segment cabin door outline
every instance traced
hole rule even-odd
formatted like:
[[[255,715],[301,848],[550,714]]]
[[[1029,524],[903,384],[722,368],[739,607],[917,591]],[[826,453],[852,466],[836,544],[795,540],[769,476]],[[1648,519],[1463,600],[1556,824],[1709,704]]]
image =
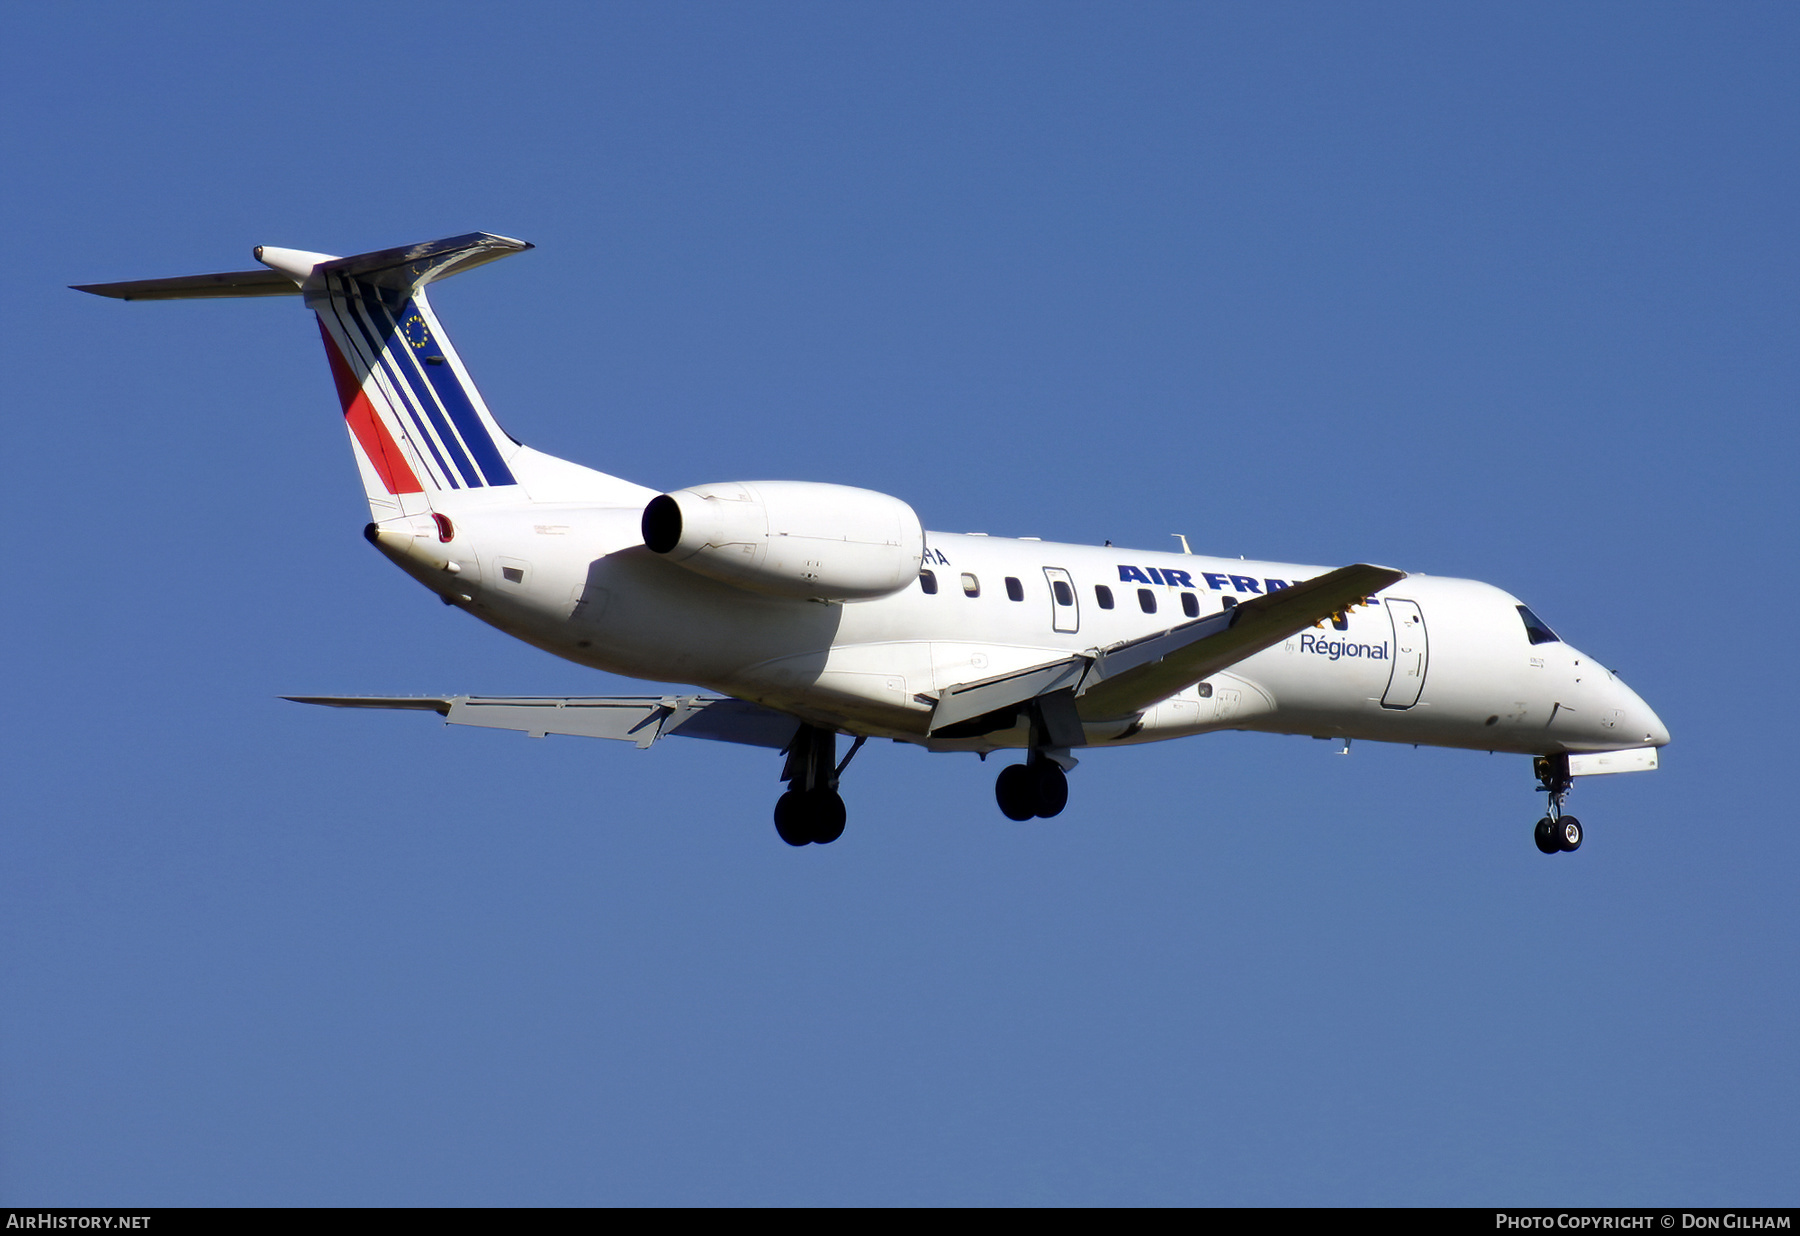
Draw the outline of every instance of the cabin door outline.
[[[1079,600],[1072,577],[1066,569],[1045,566],[1044,573],[1048,582],[1052,609],[1052,628],[1059,633],[1077,633],[1079,629]],[[1059,594],[1058,583],[1063,584],[1063,591]]]
[[[1421,608],[1416,601],[1386,597],[1381,600],[1390,618],[1394,640],[1394,651],[1390,678],[1381,700],[1382,707],[1395,710],[1409,709],[1418,703],[1428,669],[1429,657],[1428,635]]]

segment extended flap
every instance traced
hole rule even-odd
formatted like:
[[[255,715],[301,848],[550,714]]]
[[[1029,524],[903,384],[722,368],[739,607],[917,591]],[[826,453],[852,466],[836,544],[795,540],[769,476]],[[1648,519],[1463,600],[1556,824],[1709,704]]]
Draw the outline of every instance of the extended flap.
[[[929,731],[934,733],[950,726],[1077,684],[1090,663],[1086,657],[1073,657],[948,688],[941,693],[929,726]]]

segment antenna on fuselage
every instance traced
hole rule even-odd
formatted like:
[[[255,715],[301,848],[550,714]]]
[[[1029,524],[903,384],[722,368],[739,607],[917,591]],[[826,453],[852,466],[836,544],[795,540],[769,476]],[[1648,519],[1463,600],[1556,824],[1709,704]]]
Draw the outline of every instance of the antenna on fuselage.
[[[1183,554],[1191,556],[1192,551],[1184,534],[1171,534],[1180,541]]]

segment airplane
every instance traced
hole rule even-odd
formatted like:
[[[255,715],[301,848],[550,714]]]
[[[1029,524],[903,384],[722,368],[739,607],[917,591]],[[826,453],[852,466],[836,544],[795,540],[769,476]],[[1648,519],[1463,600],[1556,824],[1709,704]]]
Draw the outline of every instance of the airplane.
[[[846,828],[839,778],[871,737],[942,752],[1023,752],[997,774],[996,804],[1013,821],[1055,817],[1065,809],[1077,752],[1234,730],[1472,749],[1528,755],[1548,805],[1533,838],[1546,855],[1578,849],[1583,826],[1562,808],[1577,777],[1654,769],[1670,735],[1653,710],[1614,673],[1562,640],[1518,598],[1490,584],[1360,563],[1334,568],[1193,554],[1083,545],[928,531],[905,500],[865,489],[807,481],[731,481],[661,492],[531,449],[500,429],[426,298],[426,285],[534,246],[483,232],[347,257],[257,246],[258,270],[72,286],[122,301],[296,295],[316,317],[370,511],[366,540],[446,604],[567,661],[629,677],[700,688],[638,696],[506,697],[288,696],[315,705],[438,712],[450,724],[653,743],[672,736],[763,746],[784,756],[773,822],[790,846],[833,843]]]

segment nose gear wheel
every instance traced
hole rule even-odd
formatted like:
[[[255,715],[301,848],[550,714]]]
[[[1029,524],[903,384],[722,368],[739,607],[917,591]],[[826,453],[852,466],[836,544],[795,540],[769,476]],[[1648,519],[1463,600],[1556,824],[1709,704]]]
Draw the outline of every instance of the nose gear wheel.
[[[1540,787],[1548,796],[1548,811],[1534,829],[1534,840],[1541,853],[1550,854],[1578,850],[1584,837],[1580,820],[1563,814],[1563,804],[1572,786],[1567,755],[1538,756],[1533,763]]]
[[[1534,842],[1541,853],[1550,854],[1558,852],[1560,847],[1556,832],[1556,822],[1546,815],[1537,824],[1534,830]]]

